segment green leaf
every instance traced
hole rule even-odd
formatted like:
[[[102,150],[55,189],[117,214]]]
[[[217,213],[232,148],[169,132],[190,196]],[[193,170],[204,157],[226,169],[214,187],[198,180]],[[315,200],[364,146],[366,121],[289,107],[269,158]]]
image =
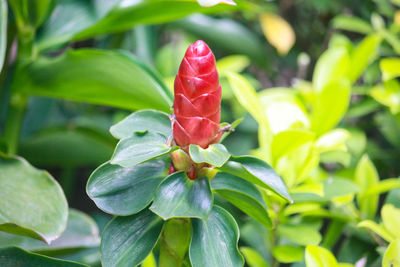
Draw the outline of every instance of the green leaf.
[[[288,201],[292,202],[291,198],[289,194],[285,185],[282,180],[274,170],[265,162],[255,157],[249,156],[244,156],[236,157],[232,156],[230,160],[226,164],[219,168],[221,171],[235,175],[259,186],[263,188],[271,190]]]
[[[389,244],[389,245],[383,257],[382,266],[383,267],[395,267],[400,266],[400,239],[398,239]]]
[[[147,209],[135,215],[114,218],[106,227],[102,235],[101,248],[101,257],[103,266],[106,267],[116,266],[121,267],[125,267],[135,266],[141,263],[151,252],[157,242],[161,233],[163,222],[159,217]]]
[[[6,54],[7,42],[7,27],[8,11],[7,4],[6,0],[0,0],[0,73],[1,73],[4,63]]]
[[[298,247],[289,245],[284,245],[280,246],[276,246],[273,250],[273,254],[274,256],[279,262],[284,263],[300,262],[303,258],[303,253],[304,249],[302,247]]]
[[[213,197],[210,186],[209,180],[206,176],[195,180],[190,180],[184,172],[177,172],[167,177],[160,185],[156,193],[154,201],[150,208],[155,213],[165,220],[178,217],[185,218],[195,218],[206,219],[210,214],[213,203]]]
[[[328,250],[324,248],[312,245],[308,245],[306,248],[305,253],[305,257],[306,267],[338,267],[338,264],[335,258],[332,253]]]
[[[163,112],[152,110],[141,110],[136,112],[135,112],[125,118],[121,121],[111,127],[110,130],[111,134],[116,138],[121,139],[126,138],[130,136],[135,132],[144,132],[146,131],[160,133],[167,137],[171,136],[171,122],[167,114]]]
[[[141,62],[128,52],[119,52],[89,49],[79,49],[77,50],[69,50],[59,56],[54,58],[40,57],[30,64],[22,68],[15,74],[19,80],[11,86],[24,93],[48,97],[60,98],[128,109],[132,110],[137,109],[153,108],[169,112],[172,101],[172,94],[160,78]]]
[[[355,32],[363,34],[368,34],[372,32],[373,32],[373,30],[372,26],[363,20],[357,17],[345,15],[338,15],[340,16],[336,16],[332,21],[333,28],[340,29]]]
[[[400,112],[400,84],[396,79],[392,79],[385,82],[383,86],[381,85],[374,86],[370,91],[370,95],[378,102],[390,108],[391,113],[396,114]]]
[[[268,228],[272,228],[272,222],[270,218],[267,210],[267,206],[256,186],[249,182],[231,174],[220,172],[212,179],[211,186],[213,191],[214,191],[236,206],[245,213],[263,225]]]
[[[357,226],[357,227],[361,227],[366,228],[372,231],[380,236],[384,239],[389,242],[391,242],[395,239],[394,238],[383,226],[379,225],[373,221],[369,220],[363,220],[365,221],[361,221]]]
[[[398,58],[385,58],[380,61],[380,68],[382,73],[382,77],[384,81],[390,80],[392,79],[400,76],[400,59]]]
[[[36,251],[46,255],[59,255],[67,252],[72,249],[86,248],[91,247],[97,247],[100,243],[99,230],[94,220],[87,215],[77,210],[71,209],[69,212],[67,227],[60,237],[55,240],[49,245],[44,244],[43,242],[26,237],[8,234],[4,233],[0,233],[0,247],[17,246],[30,251]]]
[[[367,190],[363,192],[363,197],[367,197],[373,195],[377,195],[382,194],[397,188],[400,188],[400,179],[398,178],[390,178],[381,181],[377,184],[372,187],[368,188]]]
[[[129,137],[121,140],[118,144],[115,151],[110,163],[113,164],[118,164],[124,167],[132,167],[136,165],[153,159],[167,154],[172,151],[177,149],[177,147],[171,147],[167,145],[167,140],[165,136],[159,133],[147,132],[143,133],[137,132]]]
[[[0,231],[32,237],[49,243],[60,236],[65,229],[67,223],[68,211],[68,205],[62,190],[58,184],[47,172],[36,169],[23,159],[19,158],[5,157],[0,154]]]
[[[232,0],[197,0],[197,1],[201,6],[208,7],[214,6],[219,4],[223,4],[236,5],[236,3]]]
[[[226,211],[218,206],[214,206],[207,220],[193,219],[192,222],[193,231],[192,238],[189,250],[189,255],[191,263],[193,267],[215,266],[224,267],[240,267],[244,265],[244,261],[238,249],[237,245],[239,238],[239,228],[233,217]]]
[[[157,267],[156,260],[153,253],[150,253],[144,261],[142,262],[141,267]]]
[[[129,168],[124,168],[118,165],[113,165],[105,163],[96,169],[89,178],[87,185],[87,193],[100,209],[108,213],[118,215],[130,215],[138,212],[143,209],[153,200],[155,192],[166,172],[166,163],[160,160],[154,160]]]
[[[336,178],[329,178],[323,181],[324,195],[325,198],[330,199],[337,197],[350,195],[359,192],[359,187],[354,183],[351,180],[342,178],[334,177]]]
[[[9,0],[10,5],[12,8],[17,19],[17,20],[22,21],[24,27],[32,26],[32,27],[36,28],[41,25],[48,15],[55,4],[55,0],[31,0],[27,1],[15,0]]]
[[[41,266],[62,267],[71,267],[88,266],[79,263],[57,259],[52,258],[33,253],[24,250],[16,247],[11,247],[5,248],[0,249],[0,266],[13,266],[34,267]]]
[[[315,136],[312,132],[307,131],[303,130],[285,130],[274,135],[271,146],[272,157],[275,161],[303,145],[304,144],[313,140]]]
[[[288,239],[294,243],[297,244],[305,246],[306,245],[317,245],[320,243],[322,239],[321,235],[317,229],[311,225],[302,224],[292,225],[286,224],[282,224],[278,226],[277,230],[280,235]]]
[[[381,211],[381,213],[383,224],[385,228],[392,236],[396,238],[400,238],[400,231],[399,233],[400,225],[400,209],[396,209],[393,205],[389,204],[385,204],[387,205],[384,205]]]
[[[373,164],[367,155],[364,155],[360,160],[356,168],[355,177],[355,181],[358,185],[360,187],[360,191],[357,197],[357,201],[360,209],[361,214],[363,218],[372,219],[374,218],[378,207],[379,195],[373,195],[368,197],[364,197],[363,194],[369,188],[373,187],[378,184],[379,178],[378,172]]]
[[[257,251],[249,247],[241,247],[240,250],[242,253],[245,259],[246,263],[249,267],[270,267],[270,266]]]
[[[248,57],[241,55],[229,55],[231,56],[227,56],[220,59],[216,62],[218,73],[220,77],[224,77],[226,75],[230,72],[236,73],[240,73],[250,65],[250,60]]]
[[[230,157],[231,156],[230,154],[224,145],[220,144],[213,144],[208,147],[209,148],[204,149],[199,146],[191,144],[189,147],[189,153],[192,160],[196,163],[207,163],[217,167],[219,167],[223,166]]]
[[[318,149],[319,153],[322,153],[334,150],[340,150],[345,151],[347,150],[346,143],[345,143],[350,136],[350,134],[347,130],[343,129],[334,129],[321,136],[317,141],[316,144],[316,148]]]

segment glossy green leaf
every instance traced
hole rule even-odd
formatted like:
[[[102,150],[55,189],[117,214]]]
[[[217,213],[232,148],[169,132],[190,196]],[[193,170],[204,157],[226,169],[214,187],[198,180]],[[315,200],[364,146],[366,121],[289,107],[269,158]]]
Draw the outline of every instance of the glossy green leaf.
[[[160,133],[167,137],[171,136],[171,122],[167,114],[163,112],[152,110],[140,110],[128,116],[121,121],[111,127],[110,131],[113,136],[119,139],[126,138],[130,136],[135,132],[144,132],[146,131]]]
[[[246,263],[249,267],[270,267],[270,266],[262,256],[255,250],[249,247],[241,247],[240,250],[242,253],[245,259]]]
[[[383,257],[382,263],[382,267],[395,267],[400,266],[400,239],[398,239],[389,244],[389,245]]]
[[[335,258],[331,252],[325,248],[320,247],[312,245],[308,245],[306,248],[305,253],[305,257],[306,267],[338,267],[338,264]]]
[[[9,0],[10,5],[16,17],[23,23],[25,27],[31,26],[35,28],[41,25],[48,15],[55,4],[55,0],[31,0],[27,1],[15,0]]]
[[[381,211],[381,213],[383,224],[385,228],[392,236],[396,238],[400,238],[400,231],[399,233],[400,225],[400,209],[395,208],[394,206],[390,204],[385,204],[387,205],[384,205]]]
[[[267,189],[271,190],[285,199],[290,202],[292,201],[290,196],[284,183],[275,171],[265,162],[255,157],[249,156],[244,156],[236,157],[232,156],[230,160],[223,166],[219,168],[221,171],[235,175],[257,185]]]
[[[385,58],[380,61],[380,68],[382,72],[382,77],[384,81],[392,79],[400,76],[400,59],[398,58]]]
[[[36,169],[23,159],[3,156],[0,153],[0,231],[32,237],[49,243],[58,237],[65,229],[67,223],[68,211],[68,205],[62,190],[58,184],[47,172]]]
[[[143,209],[153,200],[155,192],[166,172],[166,164],[160,160],[154,160],[128,168],[124,168],[118,165],[113,165],[105,163],[96,169],[89,178],[87,185],[87,193],[100,209],[108,213],[118,215],[130,215],[138,212]]]
[[[193,219],[192,224],[193,233],[189,251],[190,260],[193,267],[213,266],[226,267],[240,267],[244,265],[244,260],[238,249],[239,229],[237,224],[232,216],[226,211],[218,206],[214,206],[207,220]]]
[[[147,209],[135,215],[114,218],[106,227],[102,235],[101,248],[101,254],[102,266],[107,267],[116,266],[121,267],[125,267],[135,266],[141,263],[151,252],[157,242],[161,233],[163,221],[156,215]]]
[[[172,104],[172,93],[158,76],[142,63],[128,52],[119,52],[90,49],[79,49],[77,50],[69,50],[54,58],[40,57],[17,72],[18,81],[12,86],[24,93],[49,97],[60,98],[128,109],[132,110],[137,109],[152,108],[165,111],[169,111]]]
[[[306,245],[317,245],[321,242],[322,238],[321,234],[319,233],[318,229],[316,229],[311,225],[304,224],[292,225],[287,224],[283,224],[278,226],[277,230],[280,235],[288,239],[294,243],[297,244],[305,246]]]
[[[121,140],[118,144],[115,151],[110,163],[113,164],[118,164],[124,167],[132,167],[136,165],[153,159],[164,155],[176,149],[178,147],[171,147],[167,145],[167,138],[163,135],[158,133],[148,132],[143,133],[137,132],[129,137]]]
[[[76,262],[66,261],[52,258],[29,252],[19,248],[15,247],[11,247],[7,248],[0,248],[0,265],[6,267],[11,266],[36,267],[40,266],[63,267],[71,267],[88,266]]]
[[[77,210],[71,209],[69,212],[68,221],[66,229],[61,236],[52,242],[51,245],[47,245],[40,241],[31,238],[4,233],[0,233],[0,247],[17,246],[30,251],[36,251],[46,255],[58,255],[64,253],[69,250],[82,248],[95,247],[100,244],[99,230],[94,220],[87,215]]]
[[[274,256],[279,262],[284,263],[289,263],[302,261],[303,257],[303,251],[304,251],[303,247],[299,247],[288,245],[283,245],[281,246],[276,246],[273,250],[273,254]]]
[[[360,160],[356,168],[355,177],[355,181],[360,188],[360,192],[358,196],[357,195],[357,200],[360,210],[362,217],[368,219],[373,219],[375,216],[378,207],[379,195],[372,195],[368,197],[364,197],[363,194],[367,189],[373,187],[378,184],[379,178],[378,172],[373,164],[367,155],[364,155]]]
[[[1,73],[4,63],[6,54],[7,40],[7,24],[8,14],[7,1],[5,0],[0,0],[0,73]]]
[[[369,220],[366,220],[362,221],[356,226],[368,229],[372,231],[377,234],[384,239],[389,242],[391,242],[395,239],[394,238],[382,225],[379,225],[373,221]]]
[[[315,135],[311,132],[303,130],[285,130],[274,135],[271,145],[272,159],[277,160],[308,142],[312,141],[314,139]]]
[[[369,34],[369,33],[373,32],[373,30],[372,26],[363,20],[357,17],[345,15],[339,15],[334,18],[332,22],[334,28],[365,34]]]
[[[267,210],[267,206],[256,186],[249,182],[236,176],[227,173],[219,172],[212,180],[211,184],[212,190],[220,195],[254,219],[268,228],[272,227],[272,222],[270,218]]]
[[[220,144],[213,144],[208,147],[209,148],[204,149],[199,146],[191,144],[189,147],[189,153],[192,160],[196,163],[207,163],[217,167],[220,167],[225,164],[228,159],[229,159],[231,155],[230,154],[224,145]]]
[[[210,186],[209,179],[206,177],[199,178],[195,180],[190,180],[184,172],[177,172],[167,177],[160,185],[156,193],[154,201],[150,208],[155,213],[165,220],[178,217],[189,218],[195,218],[206,219],[210,214],[213,203],[213,197]]]

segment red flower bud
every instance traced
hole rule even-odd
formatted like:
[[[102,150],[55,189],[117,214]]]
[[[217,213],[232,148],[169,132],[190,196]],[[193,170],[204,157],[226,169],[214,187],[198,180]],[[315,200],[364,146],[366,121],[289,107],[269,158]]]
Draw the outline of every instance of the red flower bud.
[[[174,139],[177,145],[185,148],[190,144],[195,144],[200,146],[205,149],[211,144],[218,142],[221,135],[219,123],[220,119],[221,88],[215,62],[215,58],[212,52],[205,42],[198,40],[188,48],[180,66],[179,71],[175,78],[174,91],[175,92],[174,105],[175,121],[173,125],[173,129]]]

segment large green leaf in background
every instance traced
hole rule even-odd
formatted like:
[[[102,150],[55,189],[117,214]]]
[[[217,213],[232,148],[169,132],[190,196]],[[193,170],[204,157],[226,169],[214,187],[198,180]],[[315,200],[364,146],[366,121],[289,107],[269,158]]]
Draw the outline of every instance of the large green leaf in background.
[[[154,160],[129,168],[124,168],[118,165],[112,165],[107,162],[96,169],[89,178],[87,186],[87,193],[100,209],[108,213],[118,215],[130,215],[138,212],[147,206],[151,201],[157,188],[165,174],[166,170],[166,166],[164,162],[160,160]]]
[[[161,232],[163,221],[156,215],[147,209],[137,214],[130,216],[114,218],[107,226],[103,232],[101,246],[101,251],[102,263],[104,267],[116,266],[121,267],[128,267],[135,266],[142,262],[151,252],[159,237]]]
[[[11,247],[5,248],[0,249],[0,266],[9,267],[13,266],[34,267],[42,266],[61,267],[73,267],[88,266],[79,263],[51,258],[37,254],[26,251],[16,247]]]
[[[31,238],[20,236],[4,233],[0,233],[0,247],[17,246],[30,251],[35,251],[47,255],[59,255],[71,249],[79,249],[98,246],[100,243],[99,230],[95,222],[87,215],[77,210],[70,209],[69,214],[68,221],[66,229],[61,236],[52,242],[51,245],[47,245],[40,241]]]
[[[0,74],[5,60],[5,56],[7,43],[7,25],[8,13],[7,4],[6,0],[0,0]]]
[[[22,158],[13,158],[0,155],[0,231],[32,237],[49,243],[58,237],[64,230],[67,224],[68,206],[66,199],[61,188],[57,183],[47,172],[36,169]]]
[[[157,214],[165,220],[176,217],[184,217],[206,219],[210,214],[213,203],[213,197],[210,186],[209,179],[206,177],[199,178],[195,180],[190,180],[184,172],[177,172],[167,177],[160,185],[157,192],[153,203],[150,208],[153,212]]]
[[[207,220],[193,219],[192,222],[193,232],[189,252],[190,260],[193,267],[215,266],[222,267],[240,267],[244,265],[244,261],[238,249],[239,231],[238,226],[233,217],[226,211],[218,206],[214,206],[210,215]]]
[[[127,52],[118,52],[90,49],[80,49],[78,50],[70,50],[55,58],[40,57],[32,63],[19,69],[16,74],[17,82],[13,85],[15,89],[28,94],[67,99],[95,104],[106,105],[133,110],[137,109],[152,108],[168,112],[172,103],[172,94],[159,77],[131,54]]]

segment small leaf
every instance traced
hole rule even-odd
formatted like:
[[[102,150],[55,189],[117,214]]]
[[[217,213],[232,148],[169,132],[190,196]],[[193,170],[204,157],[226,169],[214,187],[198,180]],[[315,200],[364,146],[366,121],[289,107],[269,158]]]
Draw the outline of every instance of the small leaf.
[[[385,82],[383,86],[381,85],[374,86],[370,91],[370,95],[378,102],[390,108],[390,111],[394,114],[396,114],[400,112],[400,84],[396,79],[392,79]]]
[[[338,265],[337,261],[333,255],[330,251],[324,248],[312,245],[307,245],[305,252],[305,257],[306,267],[338,267]]]
[[[347,150],[346,143],[346,142],[350,136],[350,134],[347,130],[343,129],[335,129],[326,133],[319,138],[316,143],[316,148],[318,149],[319,153],[322,153],[334,150],[338,150],[345,151]]]
[[[242,253],[245,259],[246,263],[249,267],[270,267],[270,266],[257,251],[249,247],[241,247],[240,250]]]
[[[382,266],[383,267],[395,267],[400,266],[400,239],[398,239],[390,243],[383,257]]]
[[[171,134],[171,123],[167,113],[154,110],[141,110],[136,112],[135,112],[125,118],[121,121],[111,127],[110,131],[113,136],[119,139],[127,138],[136,132],[144,132],[146,131],[163,134],[167,139]]]
[[[265,162],[255,157],[249,156],[244,156],[236,157],[232,156],[230,160],[223,166],[219,168],[221,171],[235,175],[248,181],[255,184],[267,189],[271,190],[290,202],[292,201],[285,185],[282,180],[274,170]]]
[[[332,21],[333,27],[337,29],[340,29],[359,33],[364,34],[368,34],[372,32],[373,32],[373,30],[372,26],[363,20],[357,17],[345,15],[340,15],[335,17]]]
[[[142,262],[141,267],[157,267],[156,260],[153,253],[150,253],[144,261]]]
[[[384,239],[389,242],[391,242],[395,239],[393,237],[383,226],[379,225],[373,221],[369,220],[363,220],[365,221],[361,221],[357,226],[357,227],[361,227],[366,228],[372,231],[380,236]]]
[[[385,58],[380,61],[380,68],[382,72],[382,77],[384,81],[390,80],[392,79],[400,76],[400,59],[398,58]]]
[[[315,136],[312,132],[307,131],[303,130],[286,130],[278,133],[274,136],[271,145],[272,158],[276,161],[283,156],[284,156],[303,145],[304,144],[313,140]]]
[[[113,267],[111,266],[126,267],[135,266],[139,264],[149,255],[156,244],[161,233],[163,222],[157,215],[146,209],[135,215],[114,218],[106,227],[102,235],[101,248],[101,256],[103,267]]]
[[[303,253],[304,249],[302,247],[298,247],[289,245],[283,245],[279,246],[276,246],[273,250],[273,254],[274,256],[279,262],[284,263],[300,262],[303,258]]]
[[[207,7],[215,6],[216,5],[221,4],[236,5],[236,3],[232,0],[197,0],[200,6]]]
[[[194,218],[206,219],[210,213],[213,203],[213,197],[211,191],[209,180],[206,176],[195,180],[190,180],[184,172],[177,172],[167,177],[160,185],[156,193],[154,201],[150,208],[155,213],[165,220],[178,217],[185,218]]]
[[[146,207],[153,199],[154,195],[166,172],[166,164],[160,160],[153,160],[128,168],[124,168],[120,166],[105,163],[96,169],[89,178],[87,185],[87,193],[100,209],[108,213],[118,215],[130,215],[138,212]]]
[[[132,167],[138,164],[160,157],[169,153],[172,151],[177,149],[177,147],[170,147],[166,144],[168,140],[162,134],[149,132],[141,133],[137,132],[127,138],[120,140],[117,146],[113,156],[110,163],[113,164],[118,164],[124,167]]]
[[[274,46],[281,55],[286,55],[294,44],[296,39],[294,31],[288,22],[281,17],[275,14],[271,13],[265,13],[260,17],[260,21],[265,37],[273,47]]]
[[[8,14],[7,1],[5,0],[0,0],[0,74],[1,72],[5,61],[7,42],[7,24]]]
[[[324,180],[323,183],[324,193],[324,197],[327,199],[332,199],[338,197],[354,194],[360,191],[360,188],[355,183],[348,179],[340,178],[336,177],[334,178],[330,177],[330,178]]]
[[[238,249],[239,229],[237,224],[232,216],[226,211],[218,206],[214,206],[207,220],[192,219],[193,234],[189,250],[189,255],[191,263],[193,267],[215,266],[224,267],[241,267],[244,265],[244,261]]]
[[[268,228],[272,228],[272,222],[270,218],[267,210],[267,206],[256,186],[249,182],[236,176],[227,173],[219,172],[212,180],[211,184],[213,191],[214,191],[236,206],[245,213],[263,225]]]
[[[231,55],[220,59],[216,62],[218,73],[220,77],[224,77],[225,76],[230,72],[236,73],[240,73],[242,71],[250,65],[250,60],[248,57],[241,55]]]
[[[312,225],[300,224],[294,225],[284,224],[280,224],[282,225],[278,225],[278,229],[277,230],[279,234],[293,242],[300,245],[317,245],[321,242],[322,238],[322,237],[318,230],[313,227]]]
[[[382,194],[397,188],[400,188],[400,179],[398,178],[391,178],[380,181],[379,182],[379,183],[374,186],[369,188],[365,191],[363,193],[363,197],[367,197],[373,195],[377,195]]]
[[[191,144],[189,147],[189,153],[192,160],[196,163],[207,163],[217,167],[220,167],[225,164],[228,159],[229,159],[231,155],[230,154],[227,150],[224,145],[220,144],[213,144],[208,147],[209,148],[204,149],[199,146]]]
[[[400,238],[400,231],[399,233],[400,225],[400,209],[396,209],[393,205],[389,204],[387,204],[383,206],[381,213],[383,225],[388,232],[395,238]]]

